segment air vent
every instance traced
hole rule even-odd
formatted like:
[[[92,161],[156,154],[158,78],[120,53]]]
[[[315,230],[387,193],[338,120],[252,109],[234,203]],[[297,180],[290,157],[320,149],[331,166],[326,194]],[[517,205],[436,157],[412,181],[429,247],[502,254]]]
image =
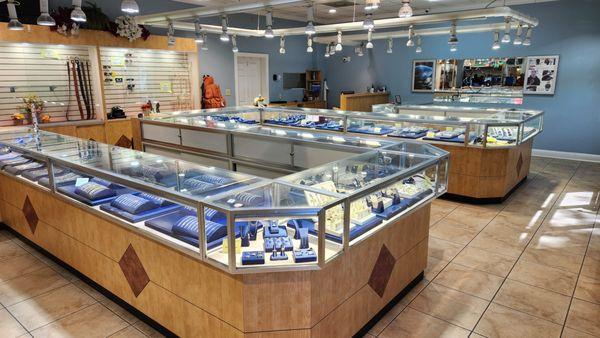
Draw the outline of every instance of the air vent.
[[[331,7],[338,8],[349,7],[354,5],[354,3],[350,1],[332,1],[334,2],[329,2],[322,4]]]

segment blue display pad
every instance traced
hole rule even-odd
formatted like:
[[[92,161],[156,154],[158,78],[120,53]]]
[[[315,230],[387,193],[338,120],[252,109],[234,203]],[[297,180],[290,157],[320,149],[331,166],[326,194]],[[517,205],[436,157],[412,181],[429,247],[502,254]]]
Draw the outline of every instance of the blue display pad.
[[[380,218],[375,215],[373,215],[373,217],[366,221],[361,223],[352,222],[350,231],[349,239],[352,240],[362,235],[383,222],[383,219]]]
[[[48,176],[48,171],[46,167],[43,167],[45,168],[35,170],[27,171],[22,172],[21,175],[26,178],[32,181],[36,181],[36,182],[43,178],[47,178]],[[59,168],[55,168],[54,173],[55,178],[65,174],[65,170]]]
[[[410,205],[410,200],[412,199],[402,199],[400,203],[396,204],[393,205],[385,209],[380,213],[376,213],[376,216],[387,220],[393,217],[404,210],[406,210]]]
[[[99,178],[95,177],[94,177],[90,179],[90,182],[96,183],[98,184],[114,190],[121,189],[125,188],[124,187],[115,183]]]
[[[392,133],[387,136],[401,138],[414,139],[418,139],[426,136],[427,134],[427,132],[418,133],[403,132],[399,133]]]
[[[83,203],[87,204],[91,206],[96,206],[110,202],[118,196],[124,194],[130,193],[133,191],[126,188],[122,189],[114,190],[115,195],[113,196],[100,199],[96,200],[92,200],[78,194],[74,191],[78,188],[74,185],[68,185],[66,186],[58,187],[58,191],[66,195]]]
[[[61,175],[55,175],[55,183],[57,187],[60,187],[70,185],[74,185],[78,178],[82,178],[85,176],[81,176],[71,172],[65,172]],[[49,182],[49,178],[47,176],[39,179],[39,184],[45,187],[49,187],[50,186]]]
[[[100,209],[113,215],[123,219],[129,222],[134,223],[146,220],[166,214],[172,212],[182,209],[181,205],[177,205],[170,202],[162,204],[155,203],[155,207],[149,210],[144,211],[133,214],[121,209],[117,206],[110,205],[114,202],[114,200],[110,203],[104,204],[100,206]],[[140,192],[135,194],[138,196],[141,196]]]
[[[16,166],[29,163],[31,160],[21,156],[6,160],[4,160],[0,161],[0,169],[3,169],[8,166]]]
[[[263,237],[266,238],[287,237],[287,229],[283,226],[266,226],[263,232]]]
[[[265,253],[261,251],[245,251],[242,254],[241,262],[242,260],[242,265],[257,265],[264,264],[265,262]]]
[[[24,172],[37,170],[45,167],[46,166],[44,163],[36,162],[30,162],[23,165],[13,166],[5,166],[4,170],[14,175],[20,175]]]
[[[274,250],[279,251],[283,250],[284,251],[292,251],[293,249],[293,244],[292,240],[288,237],[277,237],[273,238],[264,238],[264,247],[266,252],[270,252]]]
[[[392,128],[381,128],[380,132],[375,132],[373,128],[374,127],[350,127],[349,129],[348,127],[348,132],[377,135],[384,135],[392,133],[396,130]]]
[[[273,252],[272,254],[271,252],[270,259],[271,261],[275,261],[288,260],[288,257],[286,253],[284,252]]]
[[[305,249],[295,250],[293,252],[294,262],[297,263],[315,262],[317,261],[317,257],[316,252],[311,248],[307,248],[309,249]]]

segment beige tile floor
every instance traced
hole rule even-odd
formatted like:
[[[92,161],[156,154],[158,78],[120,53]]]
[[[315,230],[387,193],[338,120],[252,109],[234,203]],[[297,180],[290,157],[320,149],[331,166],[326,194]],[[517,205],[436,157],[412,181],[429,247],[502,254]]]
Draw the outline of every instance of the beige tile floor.
[[[534,158],[529,179],[503,204],[485,206],[464,204],[443,200],[435,201],[432,208],[429,260],[424,280],[379,321],[366,336],[402,337],[600,337],[600,172],[600,164]],[[6,231],[0,231],[0,337],[159,337],[159,333],[107,298]]]

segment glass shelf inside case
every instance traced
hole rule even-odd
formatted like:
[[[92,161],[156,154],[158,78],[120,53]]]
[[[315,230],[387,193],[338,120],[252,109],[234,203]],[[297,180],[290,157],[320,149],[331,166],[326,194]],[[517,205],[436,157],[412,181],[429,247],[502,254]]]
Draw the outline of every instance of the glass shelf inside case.
[[[326,110],[312,109],[286,109],[276,110],[266,109],[263,113],[263,123],[267,125],[279,125],[289,127],[305,128],[332,131],[343,131],[344,119],[344,114],[340,112]]]
[[[298,186],[273,182],[213,198],[204,207],[206,234],[213,225],[209,215],[220,213],[226,214],[226,223],[233,228],[234,237],[228,237],[213,247],[207,245],[207,258],[224,265],[233,259],[236,268],[253,267],[280,267],[318,264],[319,250],[324,250],[323,255],[326,260],[341,252],[342,246],[337,243],[326,243],[324,247],[319,245],[319,220],[326,220],[325,211],[341,207],[337,204],[335,194],[308,189]],[[343,212],[335,215],[336,220],[339,216],[343,224]]]

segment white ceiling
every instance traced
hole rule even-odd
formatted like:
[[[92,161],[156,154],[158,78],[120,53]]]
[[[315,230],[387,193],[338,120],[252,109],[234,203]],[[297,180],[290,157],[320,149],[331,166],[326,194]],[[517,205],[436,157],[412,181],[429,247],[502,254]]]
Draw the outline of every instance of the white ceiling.
[[[436,13],[486,8],[491,7],[507,6],[552,1],[556,0],[435,0],[412,0],[411,5],[415,14]],[[328,24],[353,21],[361,21],[364,17],[364,6],[365,0],[314,0],[315,14],[315,21],[321,24]],[[292,3],[274,6],[273,13],[274,17],[300,21],[306,21],[306,7],[309,1],[298,1]],[[205,9],[223,10],[231,6],[250,5],[259,5],[257,7],[271,1],[227,0],[174,0],[180,2],[201,6]],[[403,0],[381,0],[380,8],[374,13],[374,18],[385,18],[396,17],[398,10],[401,6]],[[266,12],[264,10],[252,10],[246,12],[254,14]],[[338,10],[336,14],[330,14],[328,10],[334,7]]]

